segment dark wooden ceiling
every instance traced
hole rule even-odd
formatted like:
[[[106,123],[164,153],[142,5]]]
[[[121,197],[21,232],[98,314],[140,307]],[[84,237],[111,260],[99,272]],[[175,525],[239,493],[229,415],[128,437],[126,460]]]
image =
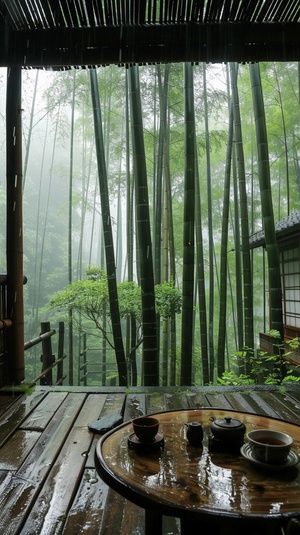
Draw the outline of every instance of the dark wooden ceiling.
[[[185,61],[202,62],[300,61],[300,0],[0,0],[0,66],[17,66],[61,69],[73,66],[82,67],[94,65],[180,62]]]

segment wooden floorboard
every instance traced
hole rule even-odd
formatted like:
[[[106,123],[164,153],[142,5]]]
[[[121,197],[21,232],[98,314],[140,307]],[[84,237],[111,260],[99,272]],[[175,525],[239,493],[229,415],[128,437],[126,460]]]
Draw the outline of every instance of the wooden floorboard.
[[[41,401],[46,395],[45,391],[35,391],[30,396],[24,395],[16,398],[13,394],[11,404],[7,408],[5,412],[1,415],[0,438],[0,447],[2,447],[3,443],[9,439],[9,438],[14,432],[21,424],[32,411],[36,405],[38,405]]]
[[[168,410],[208,407],[261,414],[285,420],[300,425],[300,385],[285,388],[269,387],[195,387],[188,389],[168,388],[137,388],[127,393],[123,388],[80,387],[41,387],[26,395],[0,391],[0,533],[7,535],[80,535],[144,535],[144,511],[126,500],[107,487],[97,474],[94,457],[95,447],[100,436],[89,431],[89,424],[100,417],[116,412],[122,413],[124,421],[129,421],[136,416]],[[180,535],[180,526],[178,519],[164,517],[164,535]]]
[[[12,395],[11,393],[9,394],[1,393],[0,398],[0,415],[1,415],[15,402],[22,396],[20,395]]]

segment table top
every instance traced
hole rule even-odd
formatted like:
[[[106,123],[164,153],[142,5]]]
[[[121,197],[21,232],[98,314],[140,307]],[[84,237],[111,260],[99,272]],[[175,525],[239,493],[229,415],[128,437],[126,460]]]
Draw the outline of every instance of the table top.
[[[97,466],[101,476],[107,484],[133,502],[147,509],[154,509],[164,514],[181,517],[187,514],[206,515],[218,515],[222,517],[254,519],[271,521],[300,514],[300,463],[283,469],[279,466],[266,469],[243,456],[239,450],[233,451],[211,450],[209,444],[211,417],[222,418],[229,416],[244,423],[247,432],[257,428],[270,428],[288,433],[294,438],[293,452],[300,454],[300,427],[296,425],[272,418],[253,414],[209,408],[170,411],[154,414],[160,421],[159,432],[164,436],[164,449],[151,452],[140,453],[128,448],[128,439],[133,432],[132,422],[125,423],[103,436],[98,442],[96,448],[96,456]],[[187,422],[202,422],[204,434],[202,448],[189,446],[186,436]]]

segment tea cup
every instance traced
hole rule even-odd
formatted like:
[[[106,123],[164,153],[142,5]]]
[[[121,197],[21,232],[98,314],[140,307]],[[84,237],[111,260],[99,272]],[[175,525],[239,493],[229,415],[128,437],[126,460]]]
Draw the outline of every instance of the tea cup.
[[[247,438],[253,457],[260,462],[272,464],[281,464],[285,462],[287,458],[293,443],[293,438],[289,435],[283,432],[269,429],[258,429],[247,432]]]
[[[158,432],[159,426],[159,420],[156,418],[148,416],[141,416],[143,417],[138,417],[132,420],[133,429],[135,434],[140,442],[152,442]]]

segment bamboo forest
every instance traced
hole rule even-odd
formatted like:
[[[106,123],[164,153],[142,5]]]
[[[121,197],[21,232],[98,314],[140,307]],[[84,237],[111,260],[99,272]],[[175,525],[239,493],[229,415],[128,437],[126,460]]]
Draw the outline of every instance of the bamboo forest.
[[[282,340],[283,322],[280,261],[275,231],[276,223],[298,213],[300,182],[300,71],[298,63],[208,64],[184,64],[112,66],[89,69],[72,69],[62,72],[22,70],[24,269],[25,341],[34,338],[40,331],[41,322],[48,321],[54,329],[64,321],[66,332],[66,385],[172,386],[224,384],[228,381],[256,380],[252,370],[260,360],[260,333],[272,333]],[[1,69],[1,167],[5,171],[5,101],[6,69]],[[25,355],[27,383],[40,373],[40,350],[33,346]],[[5,273],[5,174],[3,170],[0,189],[1,211],[1,272]],[[255,245],[256,233],[263,233],[263,244]]]

